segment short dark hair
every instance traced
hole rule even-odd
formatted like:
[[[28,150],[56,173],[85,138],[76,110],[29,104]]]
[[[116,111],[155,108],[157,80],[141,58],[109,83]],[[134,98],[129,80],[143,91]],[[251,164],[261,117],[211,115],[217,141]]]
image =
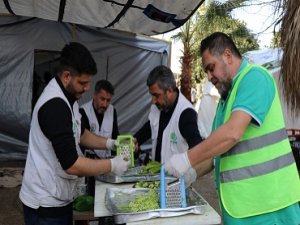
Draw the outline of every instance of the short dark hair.
[[[240,58],[242,58],[242,57],[239,51],[233,41],[227,34],[220,32],[217,32],[213,33],[201,41],[200,52],[199,52],[202,57],[203,52],[208,49],[211,54],[214,55],[222,55],[224,52],[226,48],[231,50],[232,53],[236,56]]]
[[[149,87],[154,84],[157,83],[160,88],[165,91],[169,88],[171,87],[174,91],[176,88],[176,81],[173,73],[169,67],[162,65],[158,65],[160,66],[155,67],[150,73],[147,79],[147,86]]]
[[[66,44],[62,50],[60,60],[59,71],[60,73],[65,70],[69,70],[74,73],[72,74],[76,76],[86,73],[84,74],[95,75],[97,72],[97,67],[95,62],[89,50],[83,45],[79,43],[75,42],[71,42],[68,44]]]
[[[110,82],[106,80],[101,80],[97,81],[97,82],[95,86],[95,92],[98,92],[103,89],[104,90],[108,92],[112,95],[114,95],[114,88]]]

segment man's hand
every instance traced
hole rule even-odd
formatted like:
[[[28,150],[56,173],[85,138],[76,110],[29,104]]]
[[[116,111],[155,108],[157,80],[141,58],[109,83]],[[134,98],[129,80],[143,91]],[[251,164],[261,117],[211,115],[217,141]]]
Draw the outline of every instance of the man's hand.
[[[118,144],[118,141],[113,139],[108,138],[106,142],[106,148],[109,150],[116,151],[116,148]]]
[[[111,160],[111,172],[119,176],[124,174],[128,169],[130,164],[130,160],[126,159],[125,160],[125,156],[120,155],[118,156],[117,156],[112,159]]]
[[[171,157],[169,161],[166,161],[165,166],[165,171],[171,175],[175,176],[179,178],[187,172],[191,166],[190,162],[188,158],[187,152],[183,152],[185,153],[176,154]]]
[[[189,168],[187,172],[184,175],[185,186],[188,187],[194,182],[196,181],[197,177],[197,173],[195,169],[191,167],[192,168]]]

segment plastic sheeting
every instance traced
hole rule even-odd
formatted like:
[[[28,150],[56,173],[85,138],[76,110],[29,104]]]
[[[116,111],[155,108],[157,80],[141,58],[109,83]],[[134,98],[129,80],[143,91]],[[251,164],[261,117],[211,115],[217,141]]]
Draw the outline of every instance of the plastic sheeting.
[[[278,48],[273,48],[275,49],[266,49],[250,51],[244,53],[244,56],[250,63],[262,65],[266,67],[273,75],[277,84],[278,90],[282,105],[282,108],[284,116],[286,127],[286,129],[300,129],[300,117],[295,117],[291,115],[291,112],[289,108],[283,95],[283,90],[281,85],[279,81],[280,77],[281,63],[283,53],[282,49]]]
[[[282,49],[278,48],[272,49],[263,49],[259,50],[249,51],[243,54],[243,57],[246,58],[249,63],[262,65],[268,69],[273,75],[277,84],[282,106],[286,127],[288,129],[300,129],[300,117],[293,117],[289,108],[284,98],[282,88],[279,81],[280,73],[280,69],[282,57]],[[199,108],[195,108],[198,112],[198,124],[200,133],[203,138],[207,138],[211,131],[212,122],[216,112],[217,104],[219,99],[219,95],[216,88],[212,84],[206,80],[203,86],[203,94],[200,100]]]
[[[31,17],[35,17],[55,21],[59,21],[84,25],[92,26],[100,28],[107,28],[131,32],[139,34],[152,35],[161,34],[175,29],[183,25],[205,0],[174,0],[170,1],[154,0],[131,0],[127,1],[121,0],[80,0],[50,0],[40,0],[36,1],[28,0],[5,0],[0,2],[0,13],[5,14],[17,15]]]
[[[32,108],[33,82],[33,71],[40,73],[47,71],[54,73],[54,66],[59,52],[68,41],[76,41],[84,44],[92,53],[97,63],[98,73],[93,79],[90,90],[79,102],[83,103],[91,98],[95,82],[100,79],[108,79],[116,89],[112,101],[117,110],[120,132],[132,134],[146,121],[150,107],[151,100],[146,83],[147,74],[156,66],[161,64],[169,65],[170,51],[170,43],[129,33],[94,28],[83,26],[60,23],[38,19],[17,18],[11,17],[0,17],[0,133],[0,160],[14,160],[25,159],[26,155]]]
[[[202,94],[199,105],[199,109],[196,109],[198,113],[198,126],[200,134],[203,139],[205,139],[211,134],[213,121],[215,116],[216,111],[220,96],[217,89],[215,87],[211,82],[206,79],[203,85]]]

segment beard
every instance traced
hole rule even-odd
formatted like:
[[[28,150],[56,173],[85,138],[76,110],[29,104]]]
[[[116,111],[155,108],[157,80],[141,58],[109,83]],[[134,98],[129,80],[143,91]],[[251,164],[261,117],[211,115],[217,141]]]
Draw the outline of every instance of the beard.
[[[155,104],[157,108],[161,111],[164,111],[164,107],[160,104]]]
[[[107,108],[105,108],[101,107],[97,109],[97,113],[100,114],[104,114]]]
[[[218,90],[221,97],[221,98],[225,100],[227,97],[232,87],[232,80],[230,75],[230,71],[227,68],[224,62],[225,61],[221,61],[223,62],[223,76],[221,76],[225,78],[219,80],[220,86]]]
[[[159,110],[164,112],[168,112],[171,107],[171,104],[165,95],[164,101],[160,104],[158,103],[155,104]]]
[[[73,83],[69,83],[66,87],[66,90],[77,99],[77,100],[81,98],[84,93],[84,91],[82,92],[77,92],[72,84]]]
[[[228,79],[228,80],[222,82],[221,85],[219,92],[221,96],[221,98],[225,100],[226,99],[228,95],[230,90],[231,90],[232,85],[232,81]]]

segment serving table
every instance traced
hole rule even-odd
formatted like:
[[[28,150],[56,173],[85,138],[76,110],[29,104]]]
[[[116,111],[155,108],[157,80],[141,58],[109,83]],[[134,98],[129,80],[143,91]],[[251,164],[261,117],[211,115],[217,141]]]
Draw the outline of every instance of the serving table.
[[[183,225],[181,224],[190,225],[214,225],[221,224],[221,219],[218,213],[209,205],[208,205],[207,209],[204,214],[200,215],[193,214],[189,214],[180,216],[164,218],[155,218],[147,220],[142,221],[143,225],[156,225],[154,224],[163,225]],[[95,186],[95,196],[94,213],[94,217],[102,217],[113,216],[106,208],[105,203],[105,196],[107,188],[131,188],[133,184],[131,183],[127,183],[115,184],[107,183],[97,180],[96,179]],[[140,225],[141,221],[137,221],[135,222],[128,222],[127,225]]]

